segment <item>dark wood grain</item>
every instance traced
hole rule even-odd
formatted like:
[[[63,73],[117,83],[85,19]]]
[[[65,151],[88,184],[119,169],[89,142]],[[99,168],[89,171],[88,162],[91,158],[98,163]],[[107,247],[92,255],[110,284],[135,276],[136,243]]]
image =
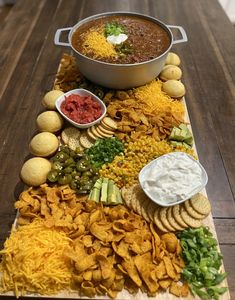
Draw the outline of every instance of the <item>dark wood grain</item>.
[[[62,53],[71,51],[67,48],[54,46],[53,40],[56,29],[74,25],[79,20],[90,15],[102,12],[119,10],[134,11],[154,16],[169,24],[180,25],[184,27],[187,32],[189,42],[181,45],[175,45],[172,50],[179,54],[182,60],[183,80],[187,89],[186,99],[199,156],[200,160],[205,167],[209,177],[207,191],[213,207],[213,214],[221,250],[224,256],[225,269],[229,273],[228,278],[230,289],[231,299],[235,299],[235,229],[235,203],[234,199],[235,189],[235,162],[234,153],[235,143],[234,139],[235,135],[235,35],[234,29],[220,6],[216,0],[166,0],[162,1],[148,0],[121,0],[117,1],[107,0],[33,0],[18,0],[1,25],[0,38],[0,69],[1,73],[0,80],[0,209],[0,247],[8,235],[15,217],[14,202],[24,187],[19,178],[19,172],[23,162],[28,155],[28,143],[36,131],[35,122],[36,117],[42,109],[41,99],[45,92],[51,89]]]

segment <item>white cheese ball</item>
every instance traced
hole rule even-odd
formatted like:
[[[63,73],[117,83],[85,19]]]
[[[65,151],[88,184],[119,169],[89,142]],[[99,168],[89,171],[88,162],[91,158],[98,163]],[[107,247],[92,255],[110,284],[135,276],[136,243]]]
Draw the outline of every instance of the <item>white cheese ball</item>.
[[[181,61],[180,60],[179,56],[176,54],[172,52],[169,52],[166,59],[165,64],[168,65],[172,65],[179,66]]]
[[[59,141],[57,137],[53,134],[49,132],[43,132],[34,136],[30,143],[29,148],[31,153],[37,156],[46,157],[51,155],[54,153],[55,153],[59,146]]]
[[[63,119],[59,113],[54,111],[48,111],[41,113],[37,118],[36,123],[39,130],[40,131],[44,132],[44,131],[53,133],[59,131],[61,128],[62,130],[63,123]]]
[[[48,109],[53,110],[57,109],[56,108],[55,104],[57,99],[64,94],[62,91],[58,90],[53,90],[48,92],[47,92],[43,98],[42,101],[43,106],[47,108]]]
[[[38,186],[46,182],[47,178],[47,175],[51,169],[51,165],[50,161],[44,158],[39,157],[35,157],[30,159],[25,162],[21,170],[20,176],[24,183],[25,183],[29,186]]]

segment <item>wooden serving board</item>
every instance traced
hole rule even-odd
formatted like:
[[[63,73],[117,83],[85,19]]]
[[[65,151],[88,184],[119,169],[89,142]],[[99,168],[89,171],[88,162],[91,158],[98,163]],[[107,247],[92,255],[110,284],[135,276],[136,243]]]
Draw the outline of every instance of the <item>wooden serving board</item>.
[[[177,297],[167,291],[162,291],[157,294],[156,297],[148,297],[147,293],[143,293],[140,291],[134,295],[130,294],[127,290],[124,290],[118,294],[118,296],[114,299],[119,300],[149,300],[147,299],[154,300],[197,300],[202,299],[197,296],[195,297],[190,294],[186,297]],[[65,299],[93,299],[89,297],[83,296],[79,296],[77,291],[68,291],[66,290],[52,296],[48,295],[30,294],[25,295],[25,297],[44,298]],[[212,215],[211,212],[203,221],[203,225],[208,226],[218,242],[218,240]],[[193,133],[186,103],[185,98],[182,99],[183,103],[185,107],[185,122],[187,122],[190,129],[193,135]],[[230,295],[229,290],[221,296],[219,300],[229,300],[231,299]],[[14,292],[8,292],[3,294],[0,293],[0,296],[14,296]],[[111,299],[107,296],[97,296],[94,299]],[[220,286],[228,287],[227,279],[225,279]],[[225,272],[223,262],[220,271]],[[196,155],[197,153],[195,142],[193,148]],[[202,192],[207,197],[206,189],[203,189]],[[13,226],[16,226],[18,214],[17,215]],[[220,252],[219,243],[218,243],[218,249]],[[60,69],[60,65],[59,67],[58,71]]]

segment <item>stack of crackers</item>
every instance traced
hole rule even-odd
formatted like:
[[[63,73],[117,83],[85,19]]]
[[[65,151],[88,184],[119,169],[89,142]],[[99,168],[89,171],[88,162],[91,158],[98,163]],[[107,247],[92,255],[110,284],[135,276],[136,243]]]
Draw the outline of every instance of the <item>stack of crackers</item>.
[[[169,232],[180,231],[185,229],[189,227],[196,228],[202,225],[201,221],[207,217],[211,210],[211,206],[209,201],[207,197],[200,193],[197,194],[190,199],[180,204],[168,207],[162,207],[153,202],[144,192],[139,184],[137,184],[127,188],[122,188],[122,196],[127,206],[140,215],[144,217],[147,222],[154,222],[161,232]]]
[[[117,130],[117,125],[115,121],[112,119],[108,117],[104,117],[99,124],[92,126],[87,129],[81,130],[77,128],[73,127],[68,127],[63,130],[61,134],[61,137],[64,144],[68,145],[70,149],[74,150],[79,147],[83,149],[87,149],[91,147],[95,142],[98,138],[106,138],[111,137],[114,135],[116,128]]]

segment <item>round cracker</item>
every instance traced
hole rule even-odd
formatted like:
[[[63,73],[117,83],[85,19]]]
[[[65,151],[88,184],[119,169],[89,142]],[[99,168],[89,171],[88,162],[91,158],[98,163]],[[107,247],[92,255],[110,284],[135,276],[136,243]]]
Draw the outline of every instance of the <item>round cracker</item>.
[[[105,138],[105,137],[109,137],[113,136],[113,133],[109,134],[110,133],[105,133],[101,130],[100,129],[98,125],[96,128],[96,130],[101,136]]]
[[[116,130],[117,128],[117,124],[114,120],[109,117],[104,117],[101,122],[106,125],[110,127],[111,127],[111,128]]]
[[[190,216],[187,212],[184,206],[181,206],[180,211],[180,215],[181,213],[182,218],[186,224],[188,224],[189,227],[196,228],[201,226],[202,225],[201,221]]]
[[[147,198],[145,198],[142,204],[141,211],[141,213],[143,217],[147,222],[151,222],[151,220],[148,215],[147,210],[147,208],[149,204],[150,200]]]
[[[163,232],[168,232],[168,230],[162,223],[160,219],[159,214],[160,209],[158,208],[156,208],[154,214],[154,222],[158,229]]]
[[[207,215],[210,213],[211,209],[211,205],[207,197],[200,193],[199,193],[195,195],[189,200],[191,205],[195,211],[196,211],[200,214]]]
[[[148,216],[152,222],[153,220],[154,222],[154,213],[156,209],[157,205],[152,201],[150,199],[150,202],[147,208],[147,212]]]
[[[89,137],[89,139],[90,137],[92,141],[93,139],[94,143],[97,139],[97,137],[91,132],[91,128],[89,127],[87,131],[87,133]]]
[[[92,134],[97,138],[103,138],[103,136],[98,133],[95,126],[92,126],[91,128],[90,126]]]
[[[139,214],[141,215],[141,204],[143,200],[141,199],[145,199],[146,196],[144,192],[139,184],[137,184],[133,186],[133,207],[134,211],[135,211]]]
[[[127,207],[130,207],[131,205],[130,197],[128,197],[128,193],[126,192],[129,190],[125,187],[124,186],[121,190],[121,194],[124,201]]]
[[[64,129],[61,134],[62,141],[66,144],[68,144],[70,138],[78,138],[80,135],[81,134],[79,129],[78,129],[74,127],[68,127]]]
[[[103,126],[101,127],[109,131],[115,131],[115,129],[114,129],[109,126],[105,124],[101,121],[99,125],[100,127]]]
[[[165,208],[161,208],[159,214],[160,219],[162,223],[164,226],[165,227],[169,230],[167,231],[175,231],[175,228],[171,226],[168,220],[167,215],[167,207],[163,207]]]
[[[128,188],[127,187],[124,193],[124,197],[125,197],[124,199],[127,205],[129,205],[129,208],[134,210],[135,212],[136,207],[136,203],[133,202],[135,201],[135,200],[133,196],[134,192],[133,193],[134,187],[135,186],[132,186]],[[134,208],[133,205],[133,203],[134,204]]]
[[[82,133],[79,140],[81,145],[85,148],[87,149],[91,147],[92,145],[93,147],[93,142],[91,141],[86,133]]]
[[[136,210],[138,214],[142,216],[142,207],[144,200],[143,198],[136,198]]]
[[[184,206],[188,214],[192,217],[196,219],[202,220],[203,219],[207,216],[206,215],[198,213],[198,212],[194,210],[189,201],[185,201],[184,204]]]
[[[189,227],[188,226],[187,223],[185,223],[180,214],[180,205],[176,205],[172,206],[172,214],[176,222],[181,226],[185,228]]]
[[[103,126],[105,125],[100,123],[97,127],[98,128],[103,132],[107,134],[109,134],[113,135],[115,131],[116,130],[111,129],[107,129],[107,127]]]
[[[78,148],[83,148],[81,144],[80,143],[79,139],[77,138],[71,137],[70,139],[69,137],[68,145],[71,150],[75,151],[77,147]]]
[[[170,224],[174,229],[175,227],[175,230],[180,231],[184,230],[186,228],[182,226],[177,223],[173,216],[172,207],[168,207],[167,212],[167,218]]]

